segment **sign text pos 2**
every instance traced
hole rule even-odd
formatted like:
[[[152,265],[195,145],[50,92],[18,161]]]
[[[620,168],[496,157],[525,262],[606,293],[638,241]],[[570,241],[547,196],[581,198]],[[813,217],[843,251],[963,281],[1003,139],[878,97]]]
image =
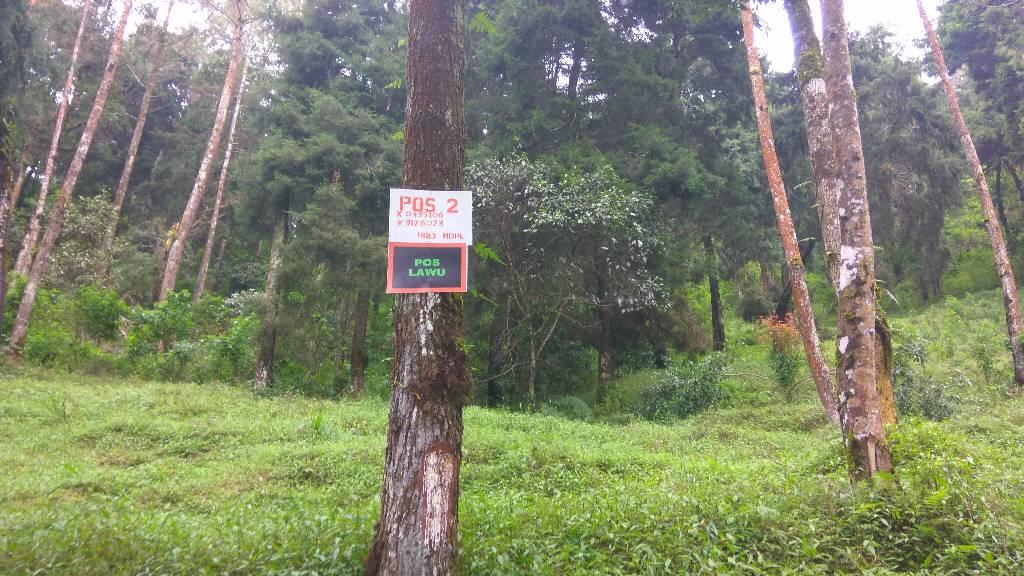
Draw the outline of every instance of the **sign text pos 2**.
[[[472,199],[470,191],[434,191],[399,189],[391,189],[390,204],[389,242],[436,244],[473,244],[472,215]]]
[[[472,244],[472,199],[469,191],[428,191],[401,189],[391,189],[387,281],[387,293],[467,292],[468,288],[468,245]]]

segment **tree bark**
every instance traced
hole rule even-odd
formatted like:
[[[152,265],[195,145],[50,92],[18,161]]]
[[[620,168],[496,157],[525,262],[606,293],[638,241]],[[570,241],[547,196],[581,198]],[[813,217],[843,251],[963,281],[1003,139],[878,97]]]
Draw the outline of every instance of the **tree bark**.
[[[200,265],[193,297],[193,302],[198,302],[204,293],[208,270],[214,247],[217,229],[220,216],[230,163],[232,158],[240,109],[241,107],[247,70],[247,61],[244,61],[236,97],[235,105],[229,130],[228,140],[219,177],[209,229]]]
[[[1014,370],[1014,381],[1017,388],[1024,388],[1024,349],[1021,341],[1022,321],[1017,286],[1006,247],[988,188],[988,184],[972,139],[960,108],[956,91],[947,69],[942,51],[933,27],[928,17],[922,2],[918,0],[919,12],[927,34],[941,81],[947,97],[953,119],[958,131],[963,149],[968,161],[980,201],[986,229],[989,236],[1002,286],[1007,326],[1011,347]]]
[[[365,371],[368,365],[368,356],[366,348],[366,336],[370,304],[370,290],[364,287],[359,290],[355,306],[355,318],[352,337],[350,361],[350,392],[353,397],[361,396],[365,390]]]
[[[788,267],[783,267],[783,273],[784,283],[782,289],[774,314],[775,318],[784,318],[790,311],[792,300],[792,289],[789,277]],[[801,261],[806,264],[810,259],[813,253],[813,250],[816,244],[816,240],[811,237],[800,249]]]
[[[723,310],[719,284],[717,255],[714,250],[713,239],[709,234],[703,239],[705,253],[711,303],[712,334],[713,350],[718,351],[724,350],[726,341]]]
[[[128,18],[131,12],[133,0],[125,0],[123,11],[110,48],[106,65],[91,111],[72,160],[61,187],[60,193],[51,211],[45,232],[38,253],[32,263],[28,279],[11,334],[10,344],[11,356],[19,356],[24,343],[36,296],[48,263],[48,258],[61,232],[67,207],[70,202],[79,176],[97,128],[101,119],[120,56],[123,38]]]
[[[8,209],[12,214],[16,210],[17,204],[20,199],[27,178],[29,165],[28,158],[28,148],[23,152],[17,166],[17,177],[9,197],[10,199]]]
[[[233,22],[233,34],[231,43],[229,64],[219,101],[214,122],[194,185],[178,225],[176,234],[169,249],[157,299],[163,301],[175,287],[177,276],[187,241],[201,205],[207,183],[222,137],[230,103],[235,91],[242,60],[245,7],[245,0],[234,0],[236,11]]]
[[[747,60],[753,95],[760,139],[762,156],[764,161],[778,227],[785,257],[787,262],[787,270],[802,342],[810,371],[815,383],[820,400],[830,421],[839,422],[835,393],[835,386],[822,352],[806,282],[806,274],[776,152],[760,60],[754,38],[753,18],[749,2],[744,5],[742,16],[744,35],[747,51]]]
[[[259,339],[260,347],[255,372],[253,387],[256,392],[266,389],[273,380],[273,363],[276,349],[277,319],[279,306],[277,290],[278,279],[282,262],[282,251],[286,238],[288,223],[287,216],[279,215],[275,224],[271,246],[270,257],[264,293],[264,308],[261,322]]]
[[[463,344],[463,300],[458,294],[397,295],[394,314],[392,393],[381,500],[381,513],[365,568],[366,575],[450,575],[456,572],[458,551],[458,504],[462,435],[462,413],[471,383]],[[464,126],[465,0],[409,0],[408,5],[407,83],[408,89],[402,185],[409,188],[458,191],[462,187],[465,130]]]
[[[111,264],[112,252],[117,226],[133,171],[136,158],[143,134],[157,78],[161,66],[163,50],[168,29],[170,17],[173,6],[173,0],[169,0],[162,31],[154,31],[155,37],[152,42],[150,53],[150,68],[136,123],[129,146],[127,157],[113,198],[113,212],[105,236],[102,251],[104,257],[102,263],[103,268],[98,275],[102,278],[106,276]]]
[[[827,98],[820,44],[817,37],[807,0],[786,0],[785,5],[789,18],[796,52],[797,74],[805,120],[805,130],[810,152],[812,171],[827,271],[832,283],[837,286],[839,272],[840,236],[838,201],[839,177],[832,131],[829,122],[829,103]]]
[[[837,164],[842,184],[839,191],[840,249],[838,312],[837,372],[839,388],[839,412],[853,480],[871,478],[878,472],[892,471],[891,452],[887,443],[876,380],[875,336],[876,306],[874,290],[874,252],[867,191],[866,174],[856,99],[853,83],[843,0],[822,0],[824,28],[824,66],[827,97],[831,105],[830,122],[836,147]]]
[[[14,272],[24,275],[29,272],[38,239],[42,218],[45,213],[47,197],[55,168],[59,145],[70,101],[73,97],[75,73],[85,32],[89,19],[93,2],[89,0],[83,0],[82,13],[61,98],[41,181],[35,209],[28,223],[25,236],[15,264]]]

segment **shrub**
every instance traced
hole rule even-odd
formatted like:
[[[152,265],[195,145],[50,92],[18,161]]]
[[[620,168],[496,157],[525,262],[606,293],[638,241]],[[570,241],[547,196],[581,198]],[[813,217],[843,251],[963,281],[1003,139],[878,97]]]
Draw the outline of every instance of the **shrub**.
[[[955,413],[953,400],[947,396],[945,386],[924,375],[921,369],[927,359],[926,344],[918,338],[896,347],[893,374],[894,396],[899,414],[920,416],[932,420],[941,421],[950,417]]]
[[[593,411],[587,403],[579,397],[571,396],[566,396],[553,401],[544,405],[542,413],[549,415],[558,415],[573,420],[580,420],[584,421],[589,420],[593,417]]]
[[[120,298],[116,292],[93,285],[87,285],[78,289],[75,293],[75,308],[78,326],[85,333],[95,338],[103,340],[113,340],[117,335],[121,318],[129,313],[129,307]]]
[[[769,361],[775,376],[776,382],[784,399],[791,401],[796,388],[796,378],[800,363],[800,335],[791,314],[787,314],[784,318],[770,317],[759,319],[757,323],[757,332],[758,340],[763,344],[768,344],[770,348]]]
[[[722,385],[727,360],[723,354],[711,354],[696,362],[690,362],[683,367],[663,371],[661,380],[642,389],[637,407],[638,414],[643,418],[657,420],[672,418],[683,418],[707,410],[725,399],[727,395]]]

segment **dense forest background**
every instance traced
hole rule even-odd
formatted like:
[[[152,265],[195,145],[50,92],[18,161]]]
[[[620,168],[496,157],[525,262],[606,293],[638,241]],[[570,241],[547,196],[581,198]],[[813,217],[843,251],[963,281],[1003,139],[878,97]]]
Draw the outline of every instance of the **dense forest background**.
[[[108,101],[50,261],[22,351],[26,361],[101,374],[134,374],[167,379],[253,381],[259,358],[269,358],[270,389],[324,395],[389,393],[391,308],[384,286],[388,189],[399,185],[405,106],[405,16],[403,3],[379,0],[253,2],[244,16],[244,82],[239,82],[237,129],[221,138],[195,222],[184,236],[177,227],[204,154],[231,58],[230,7],[209,4],[209,26],[166,33],[161,25],[168,3],[138,3],[141,23],[128,33]],[[475,192],[475,225],[465,329],[476,403],[585,412],[603,406],[652,412],[665,409],[643,392],[651,380],[631,378],[760,338],[777,339],[778,327],[750,323],[773,315],[786,319],[790,296],[759,150],[737,6],[733,2],[488,0],[469,2],[466,82],[467,186]],[[867,164],[881,305],[894,314],[996,287],[999,282],[954,128],[929,61],[902,56],[885,29],[875,29],[850,39]],[[950,0],[942,5],[938,30],[992,188],[1014,263],[1024,266],[1023,23],[1019,6],[985,8],[973,0]],[[4,18],[2,82],[12,185],[22,180],[8,236],[12,263],[40,194],[40,179],[81,13],[79,4],[37,0],[26,18]],[[777,145],[823,341],[835,334],[835,295],[825,274],[796,73],[767,75]],[[101,2],[88,19],[74,91],[56,160],[56,185],[70,163],[93,103],[120,15],[120,3]],[[157,80],[112,246],[107,241],[114,200],[149,75]],[[234,146],[202,298],[194,298],[226,145]],[[178,241],[185,243],[174,293],[158,299],[167,251]],[[775,359],[771,380],[792,387],[803,364],[798,350]],[[996,373],[1008,370],[997,330],[973,355]],[[14,273],[6,300],[4,336],[9,336],[26,280]],[[928,337],[908,327],[896,340],[904,345]],[[24,0],[6,0],[4,10],[15,15]]]

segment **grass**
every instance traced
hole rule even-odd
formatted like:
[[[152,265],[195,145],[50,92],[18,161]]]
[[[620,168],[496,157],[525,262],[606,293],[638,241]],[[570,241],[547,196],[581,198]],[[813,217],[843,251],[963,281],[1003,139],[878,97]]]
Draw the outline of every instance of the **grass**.
[[[952,301],[920,315],[892,319],[907,340],[920,339],[930,360],[923,369],[936,379],[961,369],[958,413],[941,423],[906,418],[891,435],[899,477],[855,489],[848,484],[838,433],[827,425],[809,389],[794,403],[780,402],[768,383],[733,378],[734,400],[719,409],[679,422],[658,424],[620,419],[618,423],[584,422],[469,407],[466,412],[460,512],[463,574],[1021,574],[1024,565],[1024,399],[1005,397],[1008,363],[979,354],[977,341],[993,341],[999,333],[998,294]],[[359,574],[378,511],[387,404],[377,399],[338,402],[293,396],[258,397],[238,387],[105,379],[21,368],[0,373],[0,574],[290,574]],[[766,373],[763,350],[737,340],[733,372]]]

